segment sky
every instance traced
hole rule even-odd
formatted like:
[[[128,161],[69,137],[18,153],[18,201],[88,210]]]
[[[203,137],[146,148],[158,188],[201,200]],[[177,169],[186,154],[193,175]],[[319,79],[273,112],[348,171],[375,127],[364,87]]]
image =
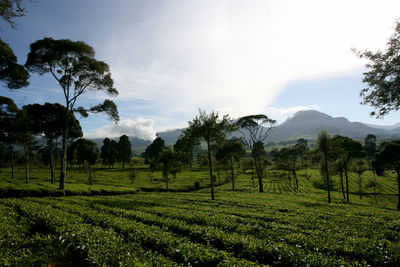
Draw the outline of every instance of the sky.
[[[393,34],[396,19],[400,18],[400,1],[338,0],[334,1],[308,0],[297,1],[293,0],[150,0],[146,1],[112,0],[36,0],[26,3],[27,15],[15,20],[18,28],[12,29],[1,21],[0,37],[13,49],[21,64],[25,63],[30,44],[45,37],[84,41],[96,50],[96,59],[104,61],[109,65],[119,96],[111,99],[117,103],[121,120],[117,125],[100,115],[93,115],[79,120],[86,137],[111,137],[126,134],[149,140],[153,139],[157,131],[183,127],[198,114],[198,109],[218,111],[221,115],[228,114],[233,118],[246,115],[262,113],[280,122],[300,110],[315,109],[335,117],[345,117],[350,120],[381,125],[391,125],[400,122],[400,112],[392,112],[382,120],[368,116],[374,108],[361,105],[360,90],[367,86],[362,83],[365,61],[359,58],[352,52],[352,48],[360,50],[383,50],[389,37]],[[29,86],[18,90],[0,89],[0,95],[11,97],[20,106],[32,103],[56,102],[63,103],[61,88],[50,75],[39,76],[32,73]],[[107,96],[89,91],[79,99],[78,106],[93,106],[103,101]]]

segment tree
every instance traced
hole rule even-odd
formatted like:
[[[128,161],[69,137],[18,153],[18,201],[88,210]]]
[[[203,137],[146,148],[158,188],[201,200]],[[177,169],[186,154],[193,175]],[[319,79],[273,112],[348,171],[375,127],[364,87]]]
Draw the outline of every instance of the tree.
[[[166,189],[168,193],[169,191],[169,181],[168,174],[172,172],[176,175],[175,171],[179,171],[178,170],[177,166],[180,165],[178,152],[177,153],[173,151],[169,148],[167,148],[162,151],[159,156],[159,162],[162,163],[163,167],[162,166],[163,173],[163,177],[166,183]]]
[[[361,160],[356,161],[354,165],[354,171],[358,174],[358,178],[359,196],[361,200],[362,198],[362,175],[368,168],[366,163],[365,160]]]
[[[397,111],[400,107],[400,92],[399,88],[400,80],[400,20],[396,22],[395,33],[392,35],[387,43],[385,51],[374,52],[367,50],[364,52],[354,50],[359,57],[367,59],[368,63],[365,65],[368,70],[362,74],[364,75],[363,82],[369,86],[361,90],[360,94],[363,98],[362,104],[366,105],[370,105],[376,109],[376,111],[371,112],[371,116],[376,116],[377,118],[381,118],[388,114],[391,111]]]
[[[365,137],[364,142],[364,150],[365,150],[368,161],[372,161],[376,152],[376,136],[372,134],[369,134]]]
[[[378,176],[382,176],[385,170],[391,169],[395,171],[397,175],[398,191],[398,204],[397,209],[400,210],[400,140],[396,140],[391,142],[386,142],[382,144],[382,148],[379,151],[375,156],[375,159],[373,163],[375,169]]]
[[[293,147],[286,147],[281,149],[275,156],[275,165],[276,163],[278,169],[280,169],[291,172],[294,179],[294,188],[298,190],[298,180],[296,171],[297,167],[297,160],[302,150],[297,146]]]
[[[328,203],[331,203],[331,199],[330,190],[331,190],[330,186],[330,182],[328,166],[328,154],[330,149],[330,145],[331,139],[329,134],[324,130],[322,130],[319,134],[318,136],[317,143],[318,150],[322,153],[323,157],[323,168],[326,180],[326,187],[328,195]]]
[[[96,143],[90,140],[89,140],[82,138],[83,139],[78,139],[76,143],[77,144],[76,148],[78,161],[84,163],[85,161],[88,165],[89,179],[89,184],[93,186],[92,170],[91,166],[95,164],[99,154],[99,150]]]
[[[4,42],[0,38],[0,81],[6,84],[9,89],[17,89],[28,85],[29,74],[23,66],[17,63],[17,58],[11,48]],[[0,17],[8,23],[12,28],[16,27],[14,20],[14,18],[24,16],[25,14],[25,9],[22,3],[22,0],[2,0],[0,3]]]
[[[304,163],[304,154],[308,149],[308,144],[306,139],[302,138],[301,138],[299,139],[298,139],[296,144],[295,147],[301,159],[301,164],[303,167]]]
[[[235,127],[231,124],[231,120],[228,115],[225,115],[221,118],[219,118],[219,114],[213,111],[208,114],[200,109],[199,110],[199,114],[193,120],[189,122],[189,128],[185,132],[190,131],[191,136],[200,138],[206,142],[207,146],[207,152],[209,169],[211,189],[211,199],[214,200],[215,199],[214,192],[214,180],[212,162],[212,148],[225,139],[227,133],[233,131]]]
[[[129,140],[128,136],[124,135],[123,135],[119,138],[118,145],[118,157],[122,164],[122,168],[124,168],[125,164],[130,162],[132,153],[131,148],[131,143]]]
[[[215,155],[216,159],[226,166],[229,171],[229,176],[231,180],[232,184],[232,190],[235,190],[235,179],[239,174],[240,176],[240,172],[235,174],[235,165],[233,164],[240,162],[240,158],[244,156],[246,152],[242,142],[241,140],[236,138],[231,138],[233,139],[226,140],[223,145],[219,147]]]
[[[29,80],[29,74],[23,66],[17,63],[17,58],[11,48],[4,42],[0,38],[0,81],[6,84],[9,89],[17,89],[29,85],[28,78]]]
[[[243,136],[242,139],[245,145],[252,150],[252,155],[254,162],[256,173],[259,183],[259,192],[263,192],[263,183],[262,179],[264,170],[264,166],[263,161],[261,156],[265,154],[264,147],[264,143],[266,140],[270,131],[276,123],[276,121],[267,117],[266,115],[260,114],[258,115],[251,115],[240,118],[237,123]]]
[[[194,136],[193,135],[189,129],[186,129],[186,130],[178,139],[174,145],[173,148],[175,152],[179,152],[183,153],[187,155],[185,158],[185,163],[187,163],[187,166],[192,166],[193,157],[193,153],[194,149],[200,145],[200,140]]]
[[[110,144],[111,140],[109,138],[105,138],[103,141],[103,146],[101,148],[101,153],[100,155],[102,159],[102,167],[104,167],[104,165],[109,165],[109,169],[110,167],[109,160],[111,152]]]
[[[109,68],[107,64],[94,58],[95,52],[93,48],[85,43],[80,41],[75,42],[67,39],[55,40],[51,38],[45,38],[31,44],[25,67],[30,71],[41,75],[50,73],[58,83],[62,89],[65,100],[66,114],[66,119],[63,127],[62,146],[63,153],[62,157],[60,179],[60,188],[65,193],[65,189],[67,158],[67,142],[69,134],[70,114],[75,111],[79,111],[82,115],[87,116],[87,112],[105,112],[113,121],[119,121],[117,106],[110,100],[106,100],[102,104],[86,109],[82,107],[74,108],[79,97],[89,90],[100,91],[104,92],[111,96],[119,94],[113,86],[113,80]]]
[[[14,179],[15,177],[14,149],[17,139],[17,135],[18,131],[15,126],[16,118],[19,112],[18,108],[12,99],[6,97],[0,96],[0,136],[1,142],[7,145],[11,155],[11,178]]]
[[[66,119],[65,116],[65,107],[57,103],[53,104],[49,103],[45,103],[44,105],[36,104],[28,105],[24,107],[27,113],[29,118],[32,122],[32,126],[35,133],[43,133],[46,139],[48,148],[50,168],[51,170],[51,184],[55,183],[55,162],[54,155],[55,143],[58,138],[62,136],[62,131],[63,125]],[[79,122],[75,117],[73,113],[71,113],[69,128],[69,137],[74,138],[78,138],[83,136],[82,130],[80,126]]]
[[[14,20],[16,18],[24,16],[26,11],[24,6],[23,4],[23,0],[2,0],[0,3],[0,17],[8,23],[13,28],[17,27],[16,26]]]
[[[338,135],[335,135],[332,139],[333,149],[336,156],[338,158],[342,161],[343,166],[346,180],[346,197],[349,202],[349,188],[348,171],[350,162],[355,159],[364,157],[365,153],[362,146],[359,142],[355,141],[351,138]]]
[[[150,145],[148,145],[145,151],[145,163],[150,163],[150,168],[153,169],[157,168],[158,162],[159,157],[165,146],[165,142],[161,137],[157,137]]]

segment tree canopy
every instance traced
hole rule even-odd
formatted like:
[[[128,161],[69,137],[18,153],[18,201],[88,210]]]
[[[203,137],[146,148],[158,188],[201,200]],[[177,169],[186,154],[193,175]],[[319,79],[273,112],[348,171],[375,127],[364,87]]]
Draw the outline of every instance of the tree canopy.
[[[380,51],[374,52],[367,50],[363,52],[357,51],[356,52],[359,57],[367,59],[369,61],[366,65],[367,71],[363,73],[364,77],[363,82],[369,86],[361,90],[360,94],[363,98],[362,104],[366,105],[370,105],[376,109],[376,111],[371,112],[371,116],[375,116],[379,118],[383,117],[391,111],[397,111],[400,107],[400,92],[399,88],[400,84],[400,20],[396,22],[395,33],[392,35],[387,43],[385,51]]]

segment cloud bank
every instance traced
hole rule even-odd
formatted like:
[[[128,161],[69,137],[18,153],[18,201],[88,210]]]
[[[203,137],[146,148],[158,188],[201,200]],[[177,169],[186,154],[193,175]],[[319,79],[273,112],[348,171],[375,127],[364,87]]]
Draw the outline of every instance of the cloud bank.
[[[139,118],[135,121],[131,120],[132,119],[127,119],[121,120],[118,124],[112,123],[98,129],[85,134],[85,138],[103,138],[108,137],[110,138],[115,137],[119,137],[125,134],[125,135],[139,138],[140,139],[148,140],[153,141],[156,137],[156,133],[153,127],[154,125],[154,120],[150,119]]]

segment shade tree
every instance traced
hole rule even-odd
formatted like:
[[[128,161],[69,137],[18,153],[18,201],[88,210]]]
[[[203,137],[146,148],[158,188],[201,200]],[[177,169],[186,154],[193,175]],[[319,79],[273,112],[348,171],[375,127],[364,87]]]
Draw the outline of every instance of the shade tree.
[[[183,132],[190,131],[190,135],[194,137],[199,138],[205,142],[207,147],[207,154],[209,170],[211,189],[211,199],[214,200],[215,199],[214,192],[214,185],[213,166],[212,162],[213,154],[213,148],[215,148],[225,140],[227,133],[231,132],[236,128],[231,122],[231,120],[228,115],[220,117],[218,113],[213,111],[209,113],[200,109],[199,110],[199,114],[193,120],[189,122],[189,128]]]
[[[65,192],[65,188],[67,159],[67,142],[69,134],[70,113],[77,111],[86,116],[88,111],[99,112],[105,112],[111,120],[118,121],[119,118],[116,106],[110,99],[96,106],[90,108],[76,107],[77,100],[88,91],[99,91],[115,97],[119,93],[114,87],[113,80],[108,65],[104,62],[95,59],[95,52],[92,47],[81,41],[72,41],[68,39],[55,40],[51,38],[45,38],[35,42],[30,45],[30,49],[25,66],[29,71],[40,75],[49,74],[55,79],[61,88],[64,97],[66,112],[65,117],[67,118],[63,126],[62,147],[63,152],[61,164],[60,183],[59,188]]]
[[[242,139],[244,143],[247,147],[251,149],[252,153],[252,157],[254,161],[255,169],[259,184],[259,192],[263,192],[263,181],[262,181],[264,169],[264,161],[262,157],[265,153],[264,148],[264,144],[271,130],[276,123],[276,121],[263,114],[259,114],[257,115],[251,115],[240,118],[237,122],[239,130],[242,134]]]
[[[122,168],[124,168],[126,163],[129,163],[131,160],[132,152],[131,143],[127,135],[122,135],[119,139],[117,146],[118,150],[118,158],[119,160],[122,164]]]

